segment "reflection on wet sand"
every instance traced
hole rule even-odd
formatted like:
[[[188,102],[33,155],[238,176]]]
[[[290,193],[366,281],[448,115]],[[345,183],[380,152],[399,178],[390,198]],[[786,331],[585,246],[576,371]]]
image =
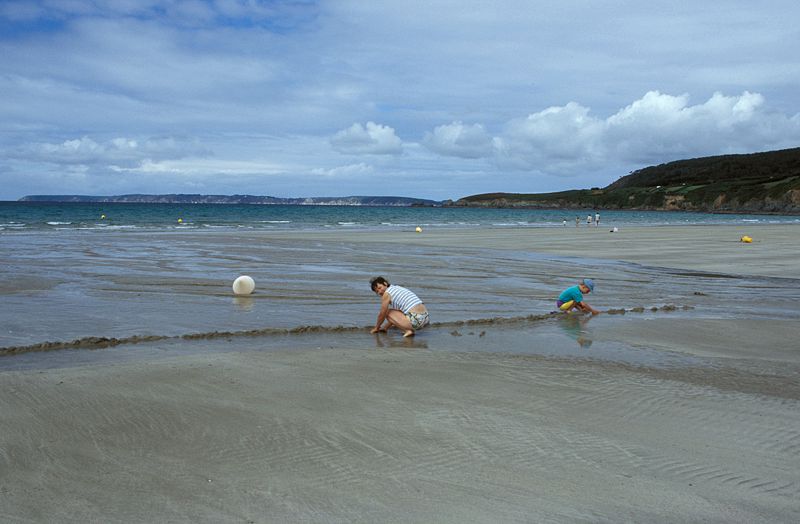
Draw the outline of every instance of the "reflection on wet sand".
[[[415,337],[409,337],[395,336],[385,333],[374,333],[376,348],[385,348],[428,349],[428,343]]]
[[[588,332],[584,329],[586,325],[594,315],[568,314],[559,315],[558,324],[566,334],[577,342],[580,347],[588,349],[592,344],[592,340]]]

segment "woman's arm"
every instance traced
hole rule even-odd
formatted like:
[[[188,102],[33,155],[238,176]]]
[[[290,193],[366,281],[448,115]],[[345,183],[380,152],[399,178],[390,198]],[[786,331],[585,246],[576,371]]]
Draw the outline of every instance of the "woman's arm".
[[[389,307],[391,303],[391,297],[388,292],[384,292],[383,296],[381,298],[381,304],[379,312],[376,321],[375,327],[371,331],[371,333],[375,333],[382,330],[382,325],[387,318],[388,317]]]

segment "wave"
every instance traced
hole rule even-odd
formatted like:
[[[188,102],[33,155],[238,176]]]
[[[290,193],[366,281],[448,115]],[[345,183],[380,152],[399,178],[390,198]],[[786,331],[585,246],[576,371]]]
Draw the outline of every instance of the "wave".
[[[132,224],[126,225],[123,224],[117,225],[96,224],[93,226],[81,226],[74,228],[75,230],[126,230],[141,229],[141,226],[133,225]],[[73,229],[73,228],[57,228],[60,229]]]
[[[130,345],[171,340],[209,340],[240,337],[262,337],[295,335],[356,333],[368,331],[373,326],[336,326],[309,325],[290,328],[266,328],[236,331],[217,331],[176,335],[137,335],[123,338],[91,336],[68,341],[48,341],[30,345],[1,347],[0,357],[42,351],[50,351],[66,349],[100,349],[123,345]],[[563,313],[554,311],[547,313],[513,317],[495,317],[431,323],[429,328],[450,328],[466,326],[499,326],[535,322],[542,322],[562,318]],[[605,314],[621,315],[632,313],[685,310],[693,309],[693,306],[664,305],[660,306],[611,309],[604,311]]]
[[[382,221],[379,225],[393,227],[413,227],[417,226],[426,227],[455,227],[453,226],[462,227],[460,226],[479,227],[483,225],[482,223],[476,222],[457,221],[439,222],[392,222]]]

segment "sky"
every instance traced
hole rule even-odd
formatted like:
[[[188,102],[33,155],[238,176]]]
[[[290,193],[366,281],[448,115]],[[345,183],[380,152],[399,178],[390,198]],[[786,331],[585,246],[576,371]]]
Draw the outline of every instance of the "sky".
[[[634,170],[679,159],[800,147],[800,3],[795,0],[616,1],[460,0],[165,0],[0,0],[0,200],[15,200],[28,194],[74,194],[97,195],[185,193],[266,195],[280,197],[374,195],[448,199],[489,192],[536,193],[606,186]]]

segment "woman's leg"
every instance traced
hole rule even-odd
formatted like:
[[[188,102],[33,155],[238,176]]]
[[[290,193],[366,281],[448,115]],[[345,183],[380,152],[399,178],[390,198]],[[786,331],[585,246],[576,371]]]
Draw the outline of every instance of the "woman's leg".
[[[387,318],[391,324],[404,332],[404,336],[406,337],[414,335],[414,331],[409,320],[406,316],[402,311],[393,309],[388,312]]]

